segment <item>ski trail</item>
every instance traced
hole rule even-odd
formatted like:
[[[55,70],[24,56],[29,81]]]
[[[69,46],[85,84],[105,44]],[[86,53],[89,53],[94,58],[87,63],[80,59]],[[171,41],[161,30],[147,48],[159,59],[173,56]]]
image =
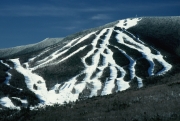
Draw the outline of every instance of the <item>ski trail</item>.
[[[98,58],[99,53],[97,53],[93,56],[93,64],[92,66],[87,65],[85,61],[86,58],[90,56],[90,55],[94,53],[95,47],[97,40],[100,37],[96,37],[94,41],[91,44],[93,45],[93,49],[89,52],[88,52],[86,56],[82,58],[82,62],[84,63],[86,69],[85,69],[83,73],[90,73],[85,76],[85,80],[78,84],[74,84],[77,82],[76,78],[78,75],[74,77],[68,81],[64,83],[60,89],[57,88],[60,87],[60,84],[55,85],[54,89],[49,91],[49,95],[50,94],[53,96],[51,102],[54,100],[56,100],[58,103],[63,104],[65,102],[74,101],[78,99],[79,95],[83,90],[86,86],[86,83],[91,82],[96,86],[94,90],[94,93],[96,92],[95,90],[97,90],[101,89],[98,87],[101,87],[101,84],[96,81],[91,81],[89,80],[91,75],[96,68],[98,63],[95,61],[94,60],[97,60]],[[78,50],[74,52],[70,55],[64,58],[59,62],[61,62],[68,58],[72,56],[81,50],[83,50],[86,46],[79,48]],[[87,39],[87,37],[86,35],[82,40],[81,38],[79,42],[81,42],[85,39]],[[57,90],[59,91],[58,94],[54,94],[55,90]],[[72,91],[74,88],[75,92],[73,94]],[[87,36],[93,35],[92,34],[94,33],[92,33]],[[96,95],[95,94],[91,94],[94,95]],[[77,42],[76,44],[78,44]],[[91,92],[93,93],[93,91]]]
[[[109,63],[110,65],[110,77],[109,79],[107,78],[103,89],[101,95],[104,95],[111,94],[113,89],[115,88],[115,80],[117,77],[117,69],[116,69],[117,67],[122,74],[122,79],[125,75],[125,71],[120,67],[118,67],[120,66],[116,64],[114,59],[113,58],[113,52],[106,46],[107,52],[109,53],[105,54],[101,54],[104,55],[106,59],[105,59],[107,64]],[[109,44],[109,40],[111,35],[113,31],[113,28],[110,28],[108,34],[106,36],[106,45],[110,45]],[[118,82],[120,81],[117,81],[118,88],[119,90],[119,86],[120,86]],[[125,87],[126,89],[130,87],[128,86]],[[108,65],[106,65],[107,68]]]
[[[129,88],[130,87],[129,82],[124,81],[123,78],[117,78],[117,82],[118,88],[116,91],[116,92],[125,90]]]
[[[67,52],[68,50],[78,44],[86,39],[90,36],[96,33],[94,32],[92,32],[88,34],[81,38],[80,37],[73,40],[62,48],[61,49],[54,52],[49,56],[43,59],[38,61],[38,62],[42,64],[40,64],[30,69],[35,70],[37,70],[35,69],[41,68],[47,65],[47,64],[52,65],[57,64],[65,60],[70,57],[81,50],[85,48],[86,46],[80,48],[71,54],[69,56],[65,57],[66,59],[63,58],[63,59],[58,62],[51,62],[53,61],[63,54]],[[77,40],[79,39],[80,40],[76,43],[74,44],[76,45],[71,46],[71,44]],[[59,52],[65,48],[66,48],[68,49],[63,50],[65,51]],[[66,47],[71,47],[69,48]]]
[[[9,68],[10,69],[5,73],[8,75],[5,80],[4,83],[9,86],[13,88],[15,88],[21,91],[22,89],[23,91],[23,89],[15,87],[11,85],[10,85],[9,81],[10,81],[12,77],[11,73],[8,73],[10,72],[8,71],[13,68],[8,65],[9,64],[4,63],[1,59],[0,62]]]
[[[21,102],[23,107],[27,107],[28,106],[28,102],[27,99],[23,99],[16,97],[12,97],[12,98],[17,100]]]
[[[28,62],[34,61],[37,57],[39,57],[50,50],[50,48],[47,48],[47,49],[36,56],[29,59]]]
[[[57,51],[53,53],[49,56],[41,60],[37,61],[38,63],[42,63],[32,68],[32,70],[36,70],[38,68],[42,67],[47,64],[59,57],[61,55],[68,51],[69,50],[65,50],[60,53],[58,54],[57,55],[58,51]]]
[[[119,33],[118,34],[116,37],[117,41],[118,42],[127,46],[130,48],[131,48],[135,49],[141,53],[142,53],[143,57],[149,61],[150,65],[149,69],[148,70],[149,76],[150,76],[154,75],[153,71],[154,69],[154,65],[155,65],[153,61],[153,59],[155,59],[159,61],[164,67],[164,69],[159,72],[158,75],[162,74],[166,72],[172,68],[172,65],[171,65],[164,60],[162,55],[161,55],[159,51],[158,54],[154,55],[156,54],[152,54],[150,49],[144,45],[137,42],[125,34],[119,31],[115,31]],[[124,41],[122,39],[123,37],[127,39],[126,40],[140,47],[140,48],[135,47],[135,46],[124,43]]]
[[[139,88],[143,87],[143,83],[141,78],[136,76],[138,84],[138,88]]]
[[[114,89],[115,85],[115,80],[117,76],[117,71],[115,67],[114,66],[110,66],[110,77],[108,78],[106,78],[105,85],[101,94],[102,95],[104,95],[111,94],[113,89]]]
[[[5,107],[9,108],[16,109],[20,110],[20,107],[14,105],[10,99],[9,97],[2,97],[4,98],[0,98],[0,104]]]
[[[5,81],[3,82],[7,85],[11,85],[9,83],[10,78],[11,80],[12,75],[8,72],[10,70],[6,71],[6,74],[9,76],[7,76]],[[6,66],[10,69],[12,69],[9,65],[5,63],[1,60],[0,61],[1,63]]]
[[[31,70],[28,70],[22,67],[19,61],[19,59],[11,59],[9,60],[13,62],[15,66],[14,67],[18,72],[24,75],[26,84],[29,89],[36,94],[39,99],[40,99],[41,103],[47,104],[48,102],[47,94],[47,90],[45,82],[45,80],[41,77],[31,72]],[[37,87],[37,91],[35,88],[34,90],[34,85],[38,86]]]
[[[100,70],[100,72],[92,79],[90,79],[93,73],[97,69],[100,57],[101,52],[104,51],[104,48],[101,47],[104,47],[103,44],[106,44],[106,40],[103,40],[103,42],[100,49],[97,50],[99,51],[94,54],[94,51],[94,50],[98,48],[96,48],[97,42],[100,38],[100,36],[102,36],[107,30],[108,29],[104,29],[99,33],[101,34],[96,35],[96,38],[92,41],[91,45],[93,45],[93,49],[89,52],[88,52],[86,56],[82,58],[82,61],[85,66],[85,69],[83,73],[86,73],[86,76],[84,80],[85,80],[84,83],[88,83],[87,82],[92,84],[93,88],[92,87],[90,97],[95,96],[97,96],[97,91],[100,90],[102,85],[99,79],[98,79],[102,74],[102,70]],[[93,55],[92,60],[92,65],[90,65],[90,66],[86,64],[85,59],[91,55],[93,54],[95,55]]]
[[[134,60],[124,51],[115,46],[120,52],[126,56],[127,59],[128,57],[129,63],[130,61],[129,68],[131,78],[132,80],[135,76],[135,67],[134,69],[136,62],[135,60]]]
[[[88,47],[86,46],[88,45],[81,47],[80,48],[69,55],[65,57],[61,60],[57,62],[52,63],[53,65],[55,64],[62,63],[60,62],[64,61],[77,53],[82,50],[86,48],[84,47]]]

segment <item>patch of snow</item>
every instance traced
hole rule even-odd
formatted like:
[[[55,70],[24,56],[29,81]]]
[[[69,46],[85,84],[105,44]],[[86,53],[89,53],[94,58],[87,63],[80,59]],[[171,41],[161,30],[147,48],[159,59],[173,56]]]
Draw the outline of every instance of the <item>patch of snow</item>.
[[[15,106],[9,98],[10,97],[4,97],[0,99],[0,104],[5,107],[10,108],[16,109],[20,109],[20,107]]]
[[[116,92],[125,90],[129,88],[130,87],[129,82],[124,81],[122,78],[117,78],[117,82],[118,88],[116,91]]]
[[[12,75],[8,72],[6,72],[8,76],[7,76],[5,81],[3,82],[7,85],[11,85],[9,83],[10,78],[11,80]]]
[[[12,69],[9,65],[5,63],[1,60],[0,61],[0,62],[9,68]]]
[[[134,68],[136,63],[130,56],[126,54],[126,52],[116,47],[120,52],[126,56],[126,59],[127,57],[130,62],[129,67],[131,78],[132,80],[135,76],[135,68]]]
[[[9,83],[9,79],[10,80],[12,76],[8,71],[6,72],[8,76],[7,76],[5,81],[3,82],[7,85],[11,85]],[[9,68],[12,69],[9,65],[5,63],[1,60],[0,61],[0,62]]]
[[[98,95],[97,92],[99,90],[102,88],[102,84],[100,80],[94,79],[91,80],[93,87],[91,90],[91,93],[89,97],[96,96]]]
[[[84,48],[88,45],[81,47],[80,48],[69,55],[56,63],[52,63],[54,64],[57,64],[69,58],[80,51],[84,49],[86,49]]]
[[[143,87],[143,83],[141,78],[136,76],[138,84],[138,88],[139,88]]]
[[[109,80],[111,79],[106,78],[105,85],[101,94],[102,95],[106,95],[111,94],[113,89],[115,86],[114,80]]]
[[[101,94],[102,95],[104,95],[111,94],[113,89],[115,86],[115,80],[117,76],[117,71],[115,67],[114,66],[110,66],[110,77],[108,78],[106,78],[105,85]]]
[[[130,19],[120,20],[118,24],[116,26],[127,29],[131,27],[136,25],[138,22],[138,21],[142,20],[138,18],[133,18],[135,19]],[[126,21],[126,22],[125,23],[125,21]],[[124,25],[125,24],[127,25]]]
[[[72,45],[73,43],[79,39],[81,38],[79,37],[77,38],[76,38],[72,40],[66,45],[62,48],[71,47]],[[77,43],[74,45],[72,46],[75,46],[77,44],[79,44]]]
[[[43,59],[38,61],[40,63],[42,63],[30,69],[35,70],[36,70],[36,69],[44,66],[45,65],[46,65],[57,58],[61,55],[68,51],[69,50],[65,50],[63,51],[58,54],[57,55],[58,51],[57,51],[53,53],[47,57]]]
[[[28,103],[27,99],[22,99],[17,97],[13,97],[11,98],[19,100],[22,104],[22,105],[26,107],[28,104]]]

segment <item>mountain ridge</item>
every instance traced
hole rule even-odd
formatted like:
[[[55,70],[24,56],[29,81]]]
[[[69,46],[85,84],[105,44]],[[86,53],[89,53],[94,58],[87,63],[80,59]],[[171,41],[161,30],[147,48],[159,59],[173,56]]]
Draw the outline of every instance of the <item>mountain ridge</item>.
[[[94,31],[98,29],[102,29],[107,27],[110,26],[111,26],[117,23],[119,21],[114,21],[116,22],[113,22],[106,24],[102,26],[97,27],[90,29],[84,30],[71,35],[67,36],[63,38],[47,38],[39,42],[34,44],[24,45],[19,46],[15,47],[7,48],[0,49],[0,58],[5,58],[9,56],[14,56],[26,54],[30,52],[32,52],[47,48],[49,46],[54,46],[59,44],[63,44],[62,41],[66,41],[71,40],[77,36],[82,36],[92,31]],[[28,52],[23,50],[28,50],[26,49],[31,49]],[[18,53],[21,52],[24,51],[23,53]],[[4,53],[8,53],[7,55]],[[38,46],[37,48],[35,47]]]

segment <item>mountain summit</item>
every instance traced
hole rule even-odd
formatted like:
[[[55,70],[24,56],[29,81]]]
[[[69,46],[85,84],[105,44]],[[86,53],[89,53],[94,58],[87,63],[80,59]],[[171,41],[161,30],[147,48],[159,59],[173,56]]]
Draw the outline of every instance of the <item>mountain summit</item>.
[[[165,75],[173,70],[178,63],[180,52],[180,43],[180,30],[178,26],[180,25],[180,17],[144,17],[140,18],[130,18],[118,21],[99,27],[83,31],[63,38],[47,39],[44,41],[36,44],[0,50],[0,102],[1,108],[6,107],[17,108],[31,106],[31,107],[45,105],[50,105],[58,103],[63,104],[66,102],[70,102],[95,96],[101,96],[111,94],[132,88],[141,88],[147,85],[147,79]]]

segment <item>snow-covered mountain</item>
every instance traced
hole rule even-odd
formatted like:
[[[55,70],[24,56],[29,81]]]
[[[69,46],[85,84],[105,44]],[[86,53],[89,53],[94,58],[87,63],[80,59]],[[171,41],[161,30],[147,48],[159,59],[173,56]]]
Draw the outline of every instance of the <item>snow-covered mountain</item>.
[[[34,44],[27,45],[14,47],[12,48],[0,49],[0,55],[1,55],[0,57],[2,58],[15,56],[25,54],[31,52],[37,51],[42,49],[58,44],[56,43],[60,43],[63,38],[47,38],[42,41],[38,43]]]
[[[178,58],[178,49],[179,45],[173,43],[170,47],[175,50],[171,52],[163,47],[169,45],[168,41],[160,41],[159,36],[163,38],[170,35],[165,30],[169,28],[170,26],[163,22],[164,20],[171,21],[172,25],[179,25],[179,17],[162,17],[150,18],[144,17],[140,18],[130,18],[114,22],[101,27],[87,30],[69,36],[62,39],[55,39],[52,44],[53,38],[33,45],[0,50],[0,73],[1,71],[0,80],[0,107],[6,107],[19,108],[22,106],[32,106],[30,107],[45,105],[50,105],[58,103],[62,104],[66,102],[70,102],[95,96],[101,96],[110,94],[125,90],[135,85],[137,89],[145,86],[145,82],[147,78],[166,74],[171,70],[175,64],[173,60],[174,56]],[[164,27],[163,29],[157,28],[160,26]],[[173,31],[179,31],[176,27]],[[162,33],[157,35],[153,33]],[[172,34],[170,38],[174,38]],[[159,44],[163,44],[162,48]],[[178,45],[175,49],[174,45]]]

